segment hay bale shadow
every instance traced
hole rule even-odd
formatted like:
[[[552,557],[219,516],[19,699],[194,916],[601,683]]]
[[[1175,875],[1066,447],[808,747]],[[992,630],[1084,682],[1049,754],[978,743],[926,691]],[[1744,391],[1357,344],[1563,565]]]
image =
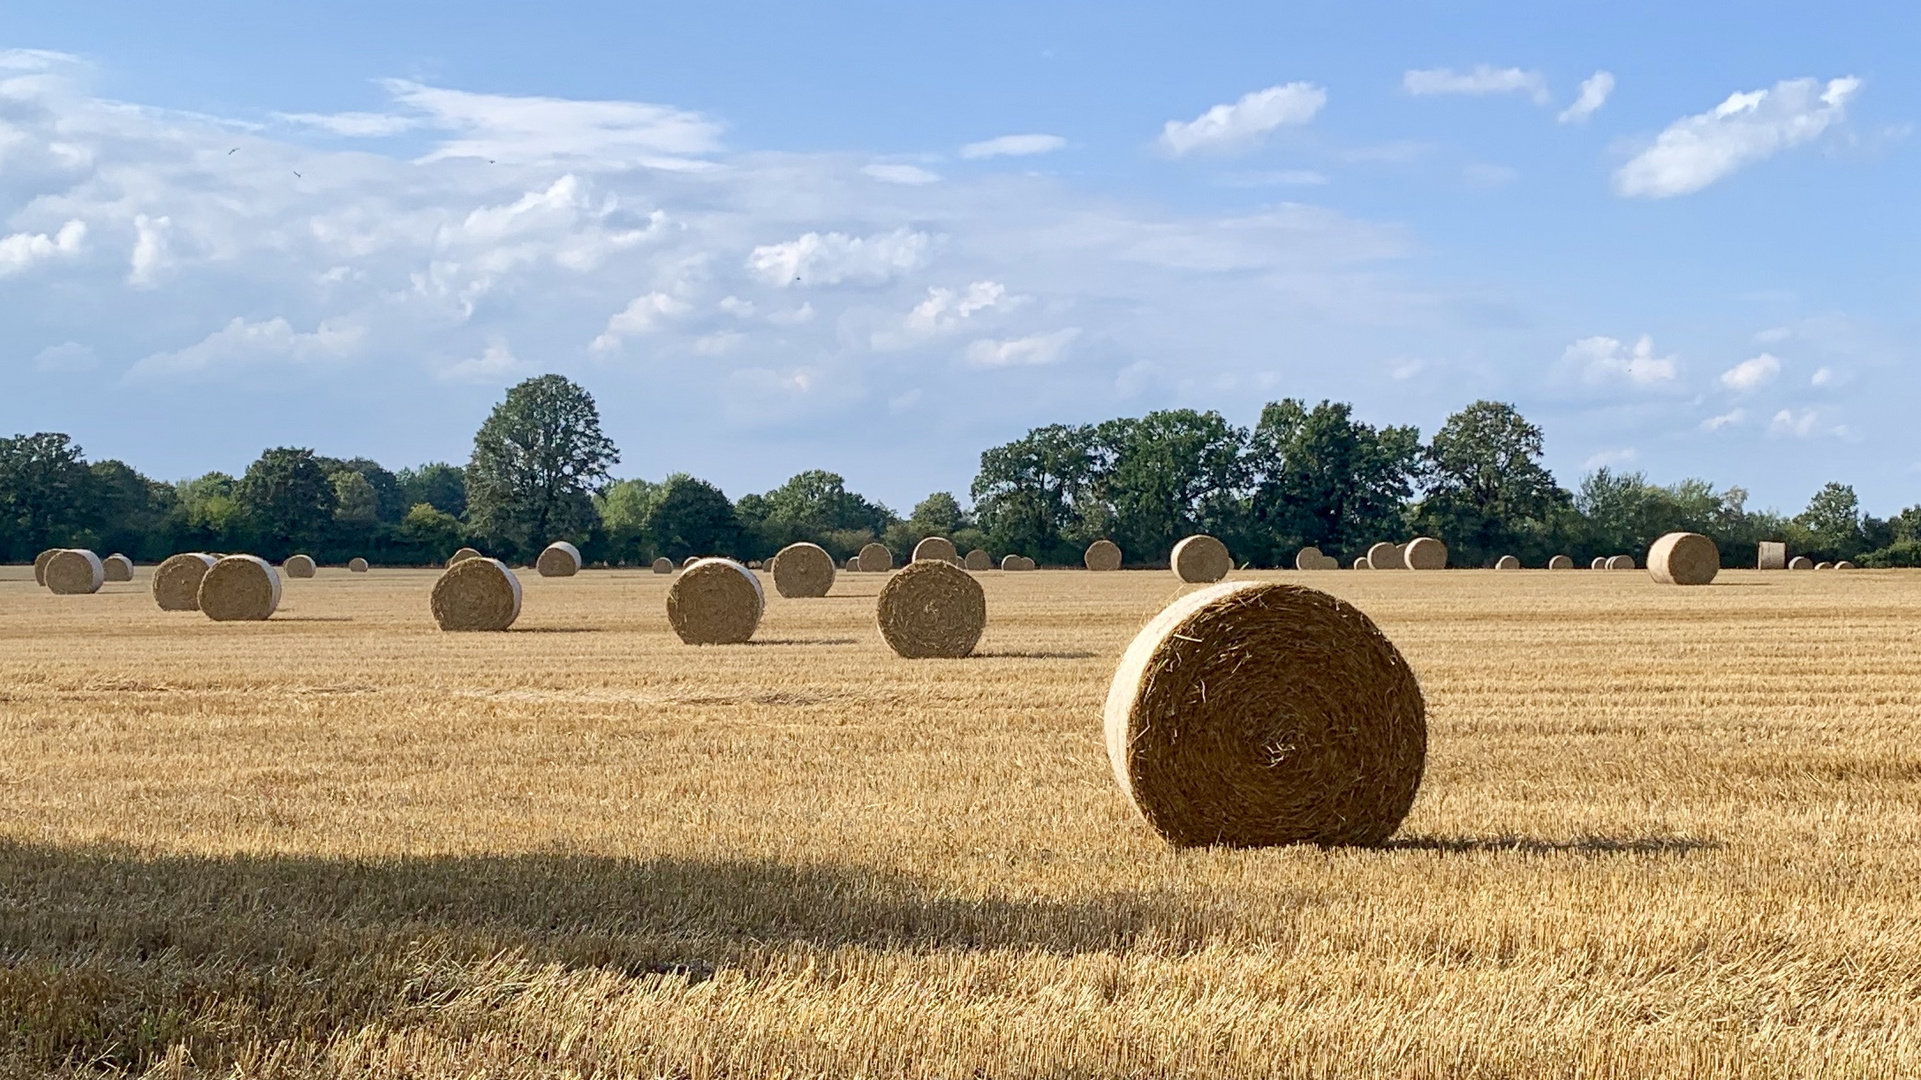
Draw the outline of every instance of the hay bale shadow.
[[[1632,837],[1586,836],[1565,840],[1551,840],[1510,835],[1485,837],[1459,836],[1411,836],[1391,838],[1381,846],[1388,850],[1434,851],[1449,854],[1480,853],[1484,852],[1532,855],[1564,854],[1605,855],[1654,854],[1684,855],[1699,851],[1719,851],[1727,846],[1719,840],[1678,837]]]

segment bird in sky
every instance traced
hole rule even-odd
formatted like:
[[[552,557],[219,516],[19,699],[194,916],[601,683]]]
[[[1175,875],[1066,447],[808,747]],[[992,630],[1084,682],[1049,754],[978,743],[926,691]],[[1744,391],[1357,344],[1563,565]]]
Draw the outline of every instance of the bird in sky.
[[[240,147],[234,147],[228,151],[228,156],[230,156],[237,151]]]

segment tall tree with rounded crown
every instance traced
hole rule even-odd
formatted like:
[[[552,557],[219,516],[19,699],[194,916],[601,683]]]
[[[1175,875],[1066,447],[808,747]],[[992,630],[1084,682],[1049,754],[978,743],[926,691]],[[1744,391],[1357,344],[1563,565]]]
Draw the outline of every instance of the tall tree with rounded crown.
[[[476,433],[472,458],[465,474],[469,517],[476,531],[498,546],[525,558],[556,539],[585,540],[598,519],[592,497],[609,479],[609,468],[620,461],[616,445],[602,433],[596,404],[586,389],[555,373],[532,378],[513,387]]]

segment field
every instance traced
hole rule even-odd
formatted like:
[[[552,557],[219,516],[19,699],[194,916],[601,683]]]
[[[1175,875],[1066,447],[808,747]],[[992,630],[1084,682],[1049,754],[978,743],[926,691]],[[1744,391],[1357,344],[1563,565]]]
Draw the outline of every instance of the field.
[[[963,661],[900,661],[883,648],[872,623],[880,575],[843,575],[825,600],[771,602],[754,645],[689,649],[665,627],[665,576],[607,571],[526,583],[524,616],[504,635],[441,635],[427,616],[428,572],[391,571],[290,581],[281,614],[263,625],[157,612],[140,575],[95,597],[52,597],[12,566],[0,571],[0,1073],[310,1074],[937,1077],[1438,1077],[1899,1076],[1921,1071],[1921,572],[1728,573],[1707,589],[1659,588],[1642,572],[1283,573],[1351,599],[1398,643],[1423,681],[1431,720],[1427,781],[1401,836],[1384,850],[1168,850],[1121,799],[1101,746],[1099,709],[1120,650],[1178,587],[1167,572],[989,574],[985,655]]]

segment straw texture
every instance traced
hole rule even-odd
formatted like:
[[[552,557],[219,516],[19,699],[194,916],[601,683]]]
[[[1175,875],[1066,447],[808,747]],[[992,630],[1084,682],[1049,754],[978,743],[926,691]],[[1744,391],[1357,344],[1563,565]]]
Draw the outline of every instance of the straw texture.
[[[1829,570],[1833,569],[1833,564],[1825,561],[1816,563],[1815,568],[1817,570]]]
[[[1395,831],[1409,810],[1422,777],[1426,745],[1425,705],[1419,685],[1400,653],[1364,614],[1344,601],[1304,586],[1234,581],[1178,599],[1149,623],[1128,647],[1112,681],[1104,712],[1106,742],[1115,778],[1151,826],[1173,845],[1380,844]]]
[[[280,574],[263,559],[250,555],[230,555],[221,558],[203,575],[197,595],[197,603],[200,611],[214,621],[258,621],[270,618],[277,609],[282,593]]]
[[[347,568],[351,573],[366,573],[370,571],[370,566],[366,558],[356,557],[348,561]]]
[[[83,549],[63,549],[56,552],[48,561],[45,568],[45,585],[53,593],[59,595],[82,595],[96,593],[106,581],[103,562],[94,552]]]
[[[1689,532],[1671,532],[1657,539],[1650,548],[1647,561],[1648,571],[1656,582],[1671,585],[1706,585],[1714,580],[1720,568],[1720,555],[1717,547],[1711,539],[1703,535]]]
[[[968,552],[964,561],[964,567],[971,571],[985,571],[993,569],[994,563],[986,549],[977,548]]]
[[[1440,570],[1446,568],[1449,554],[1447,547],[1442,541],[1431,537],[1418,537],[1408,543],[1403,554],[1403,559],[1407,568],[1417,570]]]
[[[1494,568],[1498,570],[1517,570],[1521,568],[1521,561],[1515,556],[1510,554],[1501,556],[1494,565]]]
[[[44,587],[46,583],[45,576],[45,568],[48,563],[61,549],[45,549],[36,556],[34,563],[35,580],[37,585]]]
[[[771,571],[776,590],[780,596],[791,598],[810,598],[826,596],[834,583],[836,572],[835,560],[825,549],[813,543],[801,542],[784,547],[772,561]]]
[[[896,654],[908,658],[961,658],[971,654],[984,630],[987,615],[984,589],[976,579],[947,561],[916,561],[891,577],[881,590],[877,603],[877,622],[883,638]]]
[[[932,560],[954,563],[959,556],[954,544],[946,538],[937,536],[930,536],[922,539],[916,544],[912,552],[910,561],[914,562]]]
[[[1795,556],[1787,565],[1788,570],[1810,570],[1814,568],[1814,562],[1806,556]]]
[[[212,556],[204,553],[184,553],[174,555],[163,561],[155,570],[151,585],[152,593],[158,607],[164,611],[195,611],[199,610],[198,593],[203,578],[216,562]]]
[[[1553,570],[1565,570],[1574,568],[1574,564],[1571,558],[1563,554],[1552,556],[1547,565],[1547,568]]]
[[[522,603],[521,585],[511,569],[499,560],[481,557],[464,560],[447,568],[436,582],[431,594],[430,608],[436,622],[443,631],[474,632],[502,631],[510,627],[520,614]]]
[[[651,567],[654,574],[672,574],[675,568],[672,561],[664,557],[659,557],[654,560]]]
[[[483,557],[481,552],[471,547],[462,547],[455,551],[448,561],[448,567],[469,559]]]
[[[1175,545],[1170,556],[1171,568],[1180,580],[1187,583],[1210,583],[1220,581],[1233,567],[1232,559],[1224,543],[1209,535],[1197,534],[1184,538]]]
[[[1108,539],[1099,539],[1090,544],[1084,554],[1084,565],[1091,571],[1115,571],[1121,568],[1123,561],[1123,554],[1118,545]]]
[[[316,564],[312,558],[303,554],[296,554],[287,558],[283,563],[280,569],[286,577],[307,579],[315,576]]]
[[[125,554],[115,553],[102,559],[104,578],[106,582],[129,582],[133,580],[133,563]]]
[[[1786,568],[1787,558],[1786,552],[1787,546],[1785,542],[1775,542],[1761,541],[1757,546],[1757,569],[1766,570],[1781,570]]]
[[[1597,556],[1591,562],[1590,569],[1595,570],[1601,570],[1607,568],[1607,558],[1603,556]]]
[[[669,622],[683,642],[689,644],[737,644],[750,640],[762,616],[764,605],[763,589],[758,579],[741,564],[726,558],[705,558],[686,568],[669,590],[666,603]]]
[[[1377,570],[1404,569],[1402,550],[1399,546],[1385,541],[1371,546],[1366,553],[1370,568]]]
[[[885,572],[893,569],[893,557],[890,550],[878,542],[872,542],[862,547],[858,555],[858,569],[863,572]]]
[[[1609,570],[1632,570],[1637,569],[1636,562],[1633,556],[1624,554],[1611,557],[1606,560],[1605,568]]]
[[[582,563],[581,554],[576,546],[566,541],[556,541],[542,551],[535,564],[536,573],[543,577],[572,577],[580,571]]]
[[[1372,566],[1367,556],[1363,555],[1355,558],[1352,563],[1352,569],[1357,570],[1371,570]]]
[[[1842,560],[1834,564],[1834,568],[1838,570],[1850,570],[1858,568],[1850,561],[1846,560]]]

